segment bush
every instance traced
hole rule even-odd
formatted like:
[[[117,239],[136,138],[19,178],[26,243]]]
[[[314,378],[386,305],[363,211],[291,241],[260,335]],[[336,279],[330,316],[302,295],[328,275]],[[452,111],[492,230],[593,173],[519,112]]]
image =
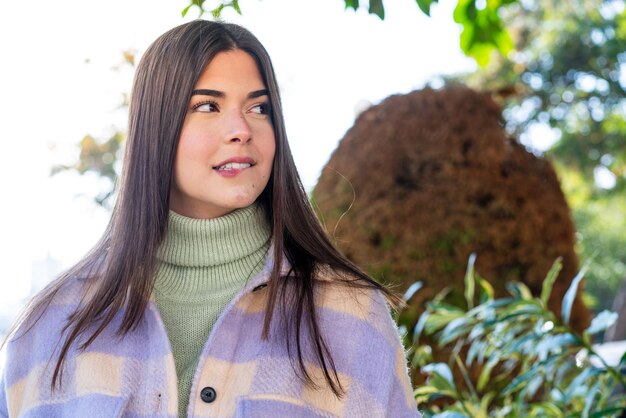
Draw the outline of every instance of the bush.
[[[606,311],[599,313],[584,332],[576,333],[570,326],[571,310],[580,281],[584,274],[584,267],[575,278],[562,300],[561,321],[547,306],[554,282],[561,268],[561,260],[557,259],[544,281],[540,297],[533,297],[527,287],[520,283],[508,283],[509,297],[494,299],[492,286],[474,272],[475,255],[471,255],[465,278],[465,300],[460,307],[448,301],[445,290],[432,300],[412,331],[405,333],[414,372],[419,370],[427,376],[427,382],[415,390],[416,399],[425,417],[449,418],[472,417],[617,417],[626,410],[626,398],[623,393],[626,388],[626,353],[617,366],[611,367],[594,351],[592,340],[616,320],[617,314]],[[421,286],[416,283],[404,296],[409,300]],[[443,361],[433,361],[433,352],[446,356]]]

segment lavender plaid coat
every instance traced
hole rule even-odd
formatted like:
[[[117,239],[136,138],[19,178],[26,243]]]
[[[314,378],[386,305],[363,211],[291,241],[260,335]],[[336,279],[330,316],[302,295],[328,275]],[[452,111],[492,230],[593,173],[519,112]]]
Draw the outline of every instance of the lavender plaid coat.
[[[419,417],[408,376],[404,351],[386,303],[380,293],[369,290],[357,290],[321,279],[316,296],[316,303],[321,329],[331,352],[346,395],[338,400],[326,386],[321,370],[314,365],[309,348],[305,343],[304,356],[309,372],[320,386],[317,390],[304,385],[295,373],[284,346],[284,330],[274,320],[268,341],[261,338],[263,315],[267,292],[263,285],[269,277],[269,265],[237,294],[217,321],[203,350],[194,378],[188,412],[189,417],[235,417],[239,418],[314,417],[385,417],[398,418]],[[120,316],[83,352],[77,350],[70,353],[64,371],[61,390],[51,391],[50,384],[57,344],[58,336],[68,314],[72,312],[81,297],[81,282],[77,280],[62,292],[31,331],[8,344],[6,365],[3,371],[0,389],[0,417],[175,417],[177,413],[177,382],[174,361],[167,334],[153,300],[139,327],[121,339],[115,335]]]

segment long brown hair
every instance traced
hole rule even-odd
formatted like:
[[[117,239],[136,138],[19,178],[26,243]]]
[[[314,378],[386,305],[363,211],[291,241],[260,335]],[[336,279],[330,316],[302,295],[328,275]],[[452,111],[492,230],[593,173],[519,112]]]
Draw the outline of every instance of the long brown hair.
[[[313,299],[316,269],[323,265],[342,273],[337,276],[351,285],[378,289],[393,300],[393,295],[339,253],[327,236],[312,210],[296,169],[286,136],[278,87],[269,55],[259,41],[247,30],[234,24],[198,20],[176,27],[162,35],[148,48],[137,67],[130,102],[128,136],[117,198],[110,221],[101,239],[83,259],[51,284],[30,303],[18,325],[27,323],[25,333],[36,323],[62,287],[75,277],[89,278],[90,289],[77,309],[69,316],[63,332],[67,337],[62,343],[51,384],[53,389],[61,382],[63,365],[72,344],[79,344],[80,350],[88,347],[111,322],[116,314],[123,310],[123,318],[118,330],[120,336],[129,333],[140,323],[152,292],[157,264],[156,252],[166,233],[168,219],[170,188],[177,145],[191,94],[198,78],[210,61],[220,52],[238,49],[247,52],[255,59],[268,91],[276,146],[272,173],[268,185],[259,198],[272,229],[273,253],[273,267],[268,286],[269,295],[262,337],[266,339],[276,304],[292,315],[282,317],[289,329],[295,330],[295,346],[300,375],[307,384],[316,386],[306,369],[302,355],[301,338],[310,338],[318,362],[330,387],[338,397],[343,393],[333,361],[319,328]],[[280,273],[283,254],[292,266],[286,280]],[[292,298],[280,298],[288,284]],[[287,348],[292,347],[293,340],[287,332]],[[308,329],[308,335],[303,336],[303,329]]]

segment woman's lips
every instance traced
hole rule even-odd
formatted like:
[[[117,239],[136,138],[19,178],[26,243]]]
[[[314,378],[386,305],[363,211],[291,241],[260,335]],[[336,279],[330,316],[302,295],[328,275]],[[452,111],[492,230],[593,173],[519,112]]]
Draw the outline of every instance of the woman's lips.
[[[255,165],[255,161],[248,157],[235,157],[223,161],[217,165],[212,168],[216,170],[218,174],[224,177],[235,177],[241,172]]]

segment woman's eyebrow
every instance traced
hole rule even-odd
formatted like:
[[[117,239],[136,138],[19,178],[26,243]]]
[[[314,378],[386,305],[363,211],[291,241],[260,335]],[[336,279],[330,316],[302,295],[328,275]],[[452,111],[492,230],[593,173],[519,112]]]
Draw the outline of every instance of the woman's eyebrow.
[[[219,98],[223,98],[227,95],[224,92],[216,90],[208,89],[198,89],[192,91],[192,95],[205,95],[214,97]],[[268,89],[262,89],[260,90],[256,90],[249,93],[247,97],[249,99],[257,98],[263,96],[268,95]]]

